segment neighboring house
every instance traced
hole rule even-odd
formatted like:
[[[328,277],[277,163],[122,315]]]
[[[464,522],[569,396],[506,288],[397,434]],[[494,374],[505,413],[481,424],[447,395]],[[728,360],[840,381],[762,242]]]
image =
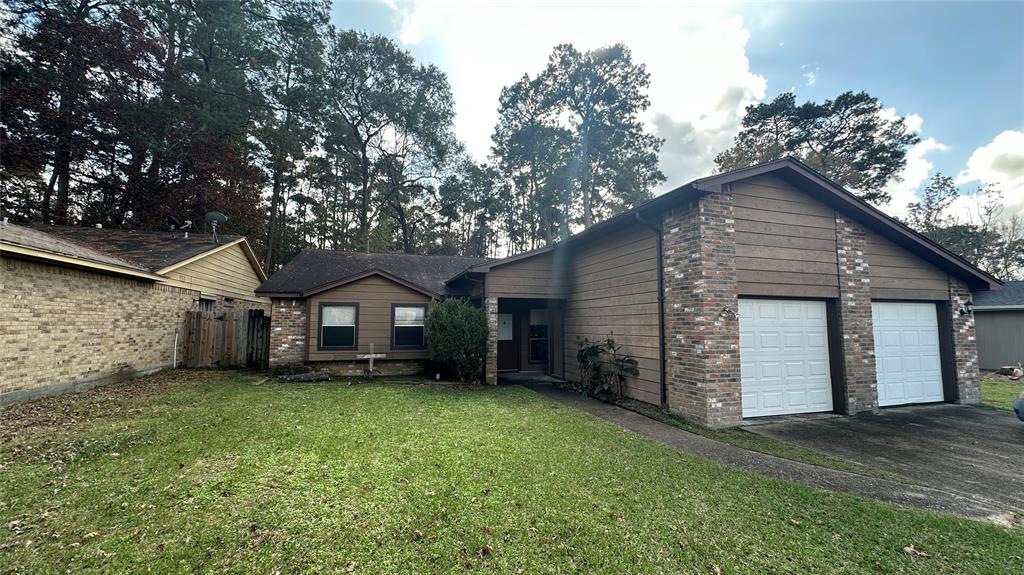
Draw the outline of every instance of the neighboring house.
[[[257,297],[252,291],[264,277],[244,238],[226,238],[216,245],[209,235],[175,236],[168,232],[143,232],[66,227],[28,227],[6,223],[0,224],[0,343],[0,405],[49,394],[77,390],[170,366],[183,351],[184,339],[181,329],[186,312],[197,308],[224,309],[235,307],[269,309],[269,301]]]
[[[269,300],[255,295],[254,290],[267,279],[247,240],[241,236],[220,235],[215,243],[211,234],[172,232],[60,226],[36,226],[39,230],[131,261],[164,278],[161,283],[200,291],[199,310],[218,312],[234,308],[261,308],[269,310]]]
[[[974,308],[976,320],[977,343],[980,367],[984,369],[991,370],[1024,362],[1024,281],[1007,282],[998,290],[975,292],[974,297]]]
[[[428,356],[424,336],[423,319],[433,301],[446,296],[468,296],[468,292],[446,284],[446,280],[485,260],[481,258],[382,253],[367,253],[309,249],[304,250],[256,290],[257,294],[273,299],[270,345],[270,363],[272,367],[310,362],[342,374],[363,374],[368,362],[358,356],[372,352],[386,356],[375,362],[375,368],[386,374],[420,373]]]
[[[504,259],[463,264],[456,259],[438,259],[428,288],[406,273],[408,264],[428,260],[419,256],[391,256],[346,274],[332,269],[333,260],[356,256],[329,252],[305,252],[256,291],[273,299],[271,364],[350,358],[323,352],[317,336],[325,327],[317,314],[324,299],[351,306],[332,313],[330,324],[364,352],[363,325],[386,330],[398,328],[385,311],[420,292],[424,299],[461,294],[480,300],[491,327],[484,378],[494,384],[500,371],[533,371],[577,381],[577,338],[612,338],[639,361],[640,376],[627,378],[626,395],[661,406],[705,426],[719,427],[741,424],[745,418],[811,412],[854,413],[890,405],[937,402],[976,403],[981,399],[973,317],[968,306],[972,290],[984,291],[1000,284],[997,279],[889,217],[800,162],[789,158],[694,181],[591,227],[555,245]],[[315,301],[310,296],[334,282],[361,282],[367,278],[404,287],[335,293]],[[364,317],[365,299],[373,298],[374,317]],[[443,272],[452,274],[442,286],[435,280]]]

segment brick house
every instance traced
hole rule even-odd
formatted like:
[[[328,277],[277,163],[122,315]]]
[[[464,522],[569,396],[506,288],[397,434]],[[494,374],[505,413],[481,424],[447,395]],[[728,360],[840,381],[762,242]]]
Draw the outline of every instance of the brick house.
[[[0,405],[66,391],[78,390],[171,366],[185,345],[180,331],[186,311],[199,309],[217,312],[234,308],[259,308],[269,311],[269,301],[256,296],[253,291],[265,277],[244,237],[222,237],[218,244],[206,234],[193,234],[187,238],[180,234],[74,227],[27,227],[3,222],[0,227],[0,321]]]
[[[891,405],[938,402],[976,403],[981,397],[970,290],[985,291],[1000,285],[997,279],[913,231],[796,160],[788,158],[691,182],[548,247],[502,259],[473,262],[430,260],[430,256],[389,256],[366,254],[363,269],[335,269],[335,260],[361,257],[343,252],[304,252],[256,291],[273,299],[271,364],[335,361],[349,356],[324,348],[324,339],[337,335],[346,352],[363,351],[361,331],[379,330],[382,344],[395,340],[400,316],[386,311],[406,304],[418,293],[424,313],[432,297],[466,296],[481,303],[491,330],[484,378],[494,384],[503,372],[536,372],[574,381],[580,377],[574,360],[578,338],[601,339],[611,336],[639,361],[640,375],[628,379],[625,393],[710,427],[738,426],[745,418],[809,412],[854,413]]]

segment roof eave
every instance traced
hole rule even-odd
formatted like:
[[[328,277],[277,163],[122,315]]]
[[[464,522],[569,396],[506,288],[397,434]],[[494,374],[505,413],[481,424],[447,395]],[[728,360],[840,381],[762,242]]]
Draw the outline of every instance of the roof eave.
[[[0,242],[0,253],[9,253],[26,258],[45,261],[49,263],[91,270],[96,272],[135,278],[157,282],[166,280],[168,278],[144,270],[92,260],[6,242]]]

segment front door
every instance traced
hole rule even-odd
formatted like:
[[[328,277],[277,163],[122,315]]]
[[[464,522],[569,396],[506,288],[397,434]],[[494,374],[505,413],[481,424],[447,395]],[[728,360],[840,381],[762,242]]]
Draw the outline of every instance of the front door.
[[[497,318],[498,320],[497,341],[497,364],[498,370],[519,370],[519,347],[514,336],[515,332],[515,315],[511,313],[499,313]]]

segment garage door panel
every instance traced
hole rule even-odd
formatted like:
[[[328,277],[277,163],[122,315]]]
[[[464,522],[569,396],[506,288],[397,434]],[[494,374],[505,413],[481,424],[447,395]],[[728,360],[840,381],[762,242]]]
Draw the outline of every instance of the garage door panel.
[[[872,309],[879,401],[882,406],[943,401],[943,396],[938,331],[937,311],[934,302],[872,302]]]
[[[821,301],[740,299],[740,343],[743,416],[747,417],[821,411],[830,411],[832,407],[831,383],[829,374],[825,304]]]

